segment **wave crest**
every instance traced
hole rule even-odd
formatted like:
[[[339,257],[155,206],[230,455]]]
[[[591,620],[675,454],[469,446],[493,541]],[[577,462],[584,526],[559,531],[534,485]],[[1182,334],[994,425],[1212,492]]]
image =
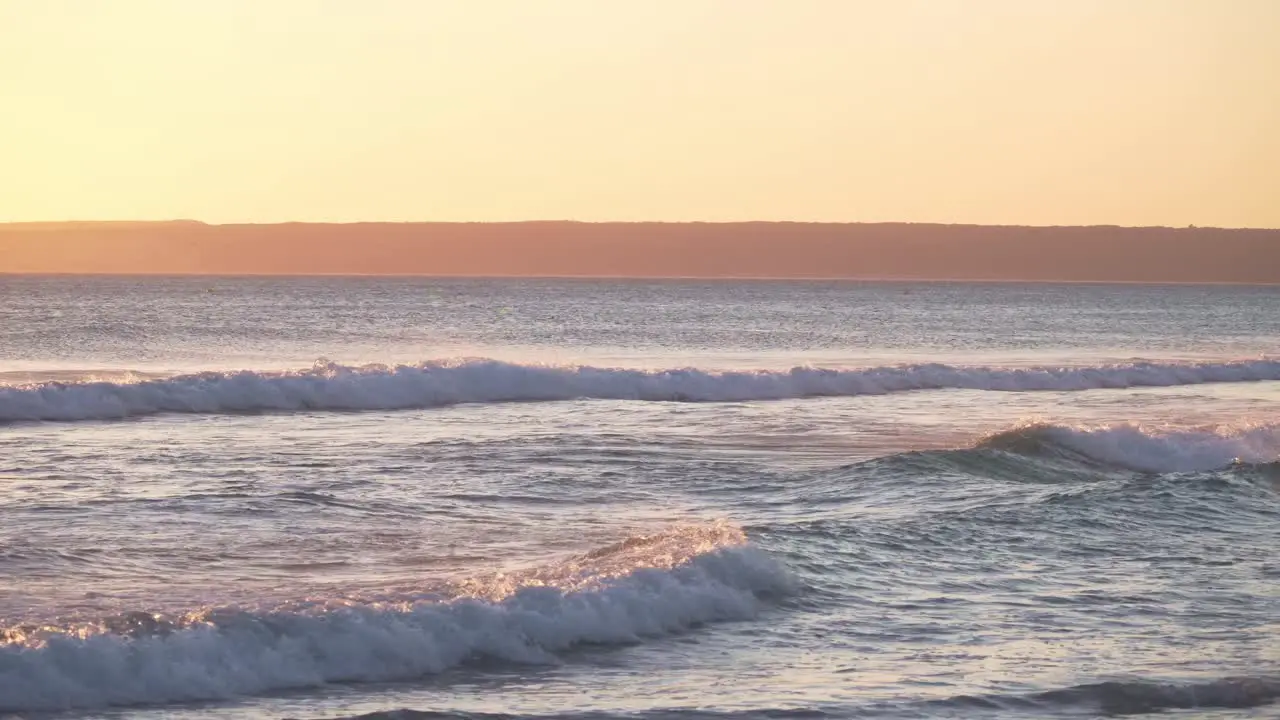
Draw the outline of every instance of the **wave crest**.
[[[328,363],[305,370],[284,372],[209,372],[133,382],[44,383],[0,388],[0,422],[108,420],[168,413],[220,414],[224,413],[417,409],[464,403],[571,400],[582,398],[653,401],[716,402],[881,394],[925,389],[963,389],[1005,391],[1066,391],[1226,382],[1280,380],[1280,361],[1270,360],[1194,364],[1144,363],[1075,368],[1022,368],[964,367],[936,364],[837,370],[801,367],[785,371],[716,371],[692,368],[652,371],[603,367],[526,365],[489,360],[465,360],[396,366],[375,365],[351,367]]]
[[[456,586],[462,594],[454,599],[408,598],[367,603],[337,602],[298,605],[263,611],[211,609],[168,620],[140,613],[94,627],[11,628],[0,636],[0,713],[57,710],[214,699],[342,681],[385,681],[433,674],[477,658],[520,663],[554,663],[559,652],[584,644],[624,644],[678,632],[709,622],[750,619],[768,598],[792,592],[792,579],[773,559],[746,544],[740,530],[720,525],[673,531],[548,568]]]
[[[1268,424],[1247,426],[1186,429],[1150,427],[1134,424],[1121,424],[1105,426],[1078,426],[1047,424],[1030,424],[989,436],[979,443],[978,448],[1004,451],[1035,457],[1064,457],[1138,472],[1195,472],[1221,469],[1236,464],[1261,464],[1275,462],[1280,456],[1280,425]]]

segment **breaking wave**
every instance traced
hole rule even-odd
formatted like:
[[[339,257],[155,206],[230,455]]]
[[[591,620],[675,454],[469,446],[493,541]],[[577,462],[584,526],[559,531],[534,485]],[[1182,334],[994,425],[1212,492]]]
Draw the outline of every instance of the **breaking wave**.
[[[1091,427],[1047,424],[1034,424],[1020,427],[990,436],[979,443],[979,449],[1001,450],[1029,456],[1068,456],[1126,470],[1161,473],[1217,470],[1236,464],[1259,464],[1275,462],[1280,458],[1280,425],[1268,424],[1237,427],[1222,427],[1190,429],[1153,428],[1130,424]]]
[[[717,402],[879,394],[928,389],[967,389],[997,391],[1058,391],[1280,380],[1280,360],[1188,364],[1147,363],[1071,368],[1024,368],[966,367],[935,364],[839,370],[799,367],[786,371],[716,371],[694,368],[652,371],[604,367],[524,365],[490,360],[466,360],[395,366],[374,365],[355,367],[321,363],[307,370],[283,372],[211,372],[132,382],[45,383],[0,387],[0,422],[109,420],[166,413],[216,414],[258,412],[387,410],[437,407],[451,404],[567,400],[583,398],[652,401]]]
[[[477,660],[538,664],[556,662],[558,653],[583,644],[628,644],[713,622],[749,619],[771,598],[792,592],[792,579],[778,563],[747,544],[740,529],[718,523],[632,539],[554,566],[455,584],[453,598],[433,594],[372,601],[309,601],[264,610],[210,609],[171,618],[141,612],[89,625],[0,629],[0,714],[219,699],[289,688],[313,687],[332,682],[383,681],[419,677]]]

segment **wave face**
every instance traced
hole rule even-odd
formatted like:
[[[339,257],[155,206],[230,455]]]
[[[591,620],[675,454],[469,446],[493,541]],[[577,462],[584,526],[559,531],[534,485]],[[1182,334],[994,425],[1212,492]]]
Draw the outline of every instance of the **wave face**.
[[[1248,676],[1220,678],[1198,682],[1159,682],[1136,679],[1076,685],[1028,695],[1000,695],[962,696],[921,702],[877,703],[861,706],[836,705],[719,711],[688,708],[657,708],[633,713],[577,712],[520,716],[536,720],[745,720],[764,718],[807,720],[861,717],[942,717],[987,716],[989,712],[1011,711],[1022,717],[1035,717],[1031,713],[1052,713],[1056,708],[1099,713],[1109,716],[1154,713],[1172,710],[1250,709],[1270,705],[1280,698],[1280,677]],[[509,720],[514,717],[508,714],[428,711],[403,709],[350,716],[341,720]]]
[[[791,577],[769,557],[747,545],[741,530],[719,524],[632,539],[552,567],[460,583],[452,600],[435,595],[364,602],[299,603],[267,610],[208,609],[171,619],[140,612],[90,625],[49,628],[10,628],[0,633],[0,713],[93,708],[214,699],[342,681],[385,681],[430,675],[470,661],[488,660],[534,664],[554,662],[557,653],[584,644],[628,644],[718,621],[744,620],[755,616],[766,599],[791,592]]]
[[[979,444],[979,449],[1002,450],[1035,457],[1071,457],[1120,469],[1154,473],[1195,472],[1221,469],[1234,464],[1259,464],[1275,462],[1280,458],[1280,425],[1257,425],[1233,428],[1227,427],[1192,429],[1149,428],[1130,424],[1090,427],[1044,424],[1022,426],[988,437]]]
[[[1121,715],[1159,712],[1169,710],[1218,708],[1245,709],[1270,704],[1280,698],[1280,677],[1259,676],[1255,677],[1231,677],[1196,683],[1162,683],[1146,681],[1115,681],[1082,685],[1042,693],[1032,698],[1040,703],[1090,706],[1108,715]]]
[[[0,422],[108,420],[168,413],[222,414],[227,413],[417,409],[464,403],[559,401],[583,398],[650,401],[721,402],[835,396],[874,395],[925,389],[964,389],[998,391],[1078,391],[1094,389],[1169,386],[1206,383],[1280,380],[1280,360],[1188,364],[1143,363],[1075,368],[1022,368],[962,367],[937,364],[842,370],[797,367],[787,371],[719,371],[686,369],[651,371],[601,367],[524,365],[490,360],[467,360],[395,366],[318,364],[308,370],[285,372],[210,372],[134,382],[46,383],[0,388]]]

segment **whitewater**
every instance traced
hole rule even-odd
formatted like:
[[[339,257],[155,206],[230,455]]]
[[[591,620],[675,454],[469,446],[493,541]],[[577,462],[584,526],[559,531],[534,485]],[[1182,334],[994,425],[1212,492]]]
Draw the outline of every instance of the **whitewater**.
[[[629,718],[1062,718],[1146,714],[1215,719],[1280,716],[1280,295],[1274,287],[326,278],[0,277],[0,717],[211,720],[215,718]]]
[[[580,398],[672,402],[726,402],[810,397],[871,395],[930,389],[973,389],[1005,392],[1175,386],[1217,382],[1280,381],[1280,360],[1264,360],[1210,363],[1137,363],[1091,367],[1037,367],[1027,368],[955,367],[941,364],[855,369],[796,367],[786,371],[719,371],[690,368],[658,371],[585,366],[557,367],[473,359],[394,366],[370,365],[355,367],[326,363],[296,372],[210,372],[134,382],[48,382],[0,388],[0,422],[102,420],[165,413],[221,413],[279,411],[343,411],[424,408],[461,403],[560,401]]]
[[[624,645],[683,631],[701,623],[752,618],[766,596],[783,596],[788,590],[788,577],[776,563],[743,547],[741,534],[710,528],[699,534],[721,534],[677,563],[649,563],[650,558],[629,559],[627,572],[615,577],[575,567],[575,588],[540,582],[537,577],[467,582],[464,595],[456,588],[442,588],[435,598],[418,594],[361,603],[350,601],[252,611],[235,608],[204,609],[172,619],[146,614],[110,618],[108,622],[64,628],[9,629],[6,646],[0,647],[0,711],[50,711],[70,708],[218,699],[265,691],[319,686],[333,682],[406,680],[438,673],[467,661],[482,659],[523,664],[547,663],[558,653],[578,645]],[[587,559],[598,564],[603,555],[626,550],[612,548]],[[476,585],[487,586],[488,593],[476,597]]]

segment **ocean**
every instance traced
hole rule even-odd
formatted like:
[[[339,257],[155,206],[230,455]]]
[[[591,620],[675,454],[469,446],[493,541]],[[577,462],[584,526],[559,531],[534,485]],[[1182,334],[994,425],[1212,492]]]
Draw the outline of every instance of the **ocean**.
[[[30,718],[564,718],[1072,718],[1147,713],[1203,718],[1280,717],[1280,287],[557,279],[94,277],[0,276],[0,716]]]

